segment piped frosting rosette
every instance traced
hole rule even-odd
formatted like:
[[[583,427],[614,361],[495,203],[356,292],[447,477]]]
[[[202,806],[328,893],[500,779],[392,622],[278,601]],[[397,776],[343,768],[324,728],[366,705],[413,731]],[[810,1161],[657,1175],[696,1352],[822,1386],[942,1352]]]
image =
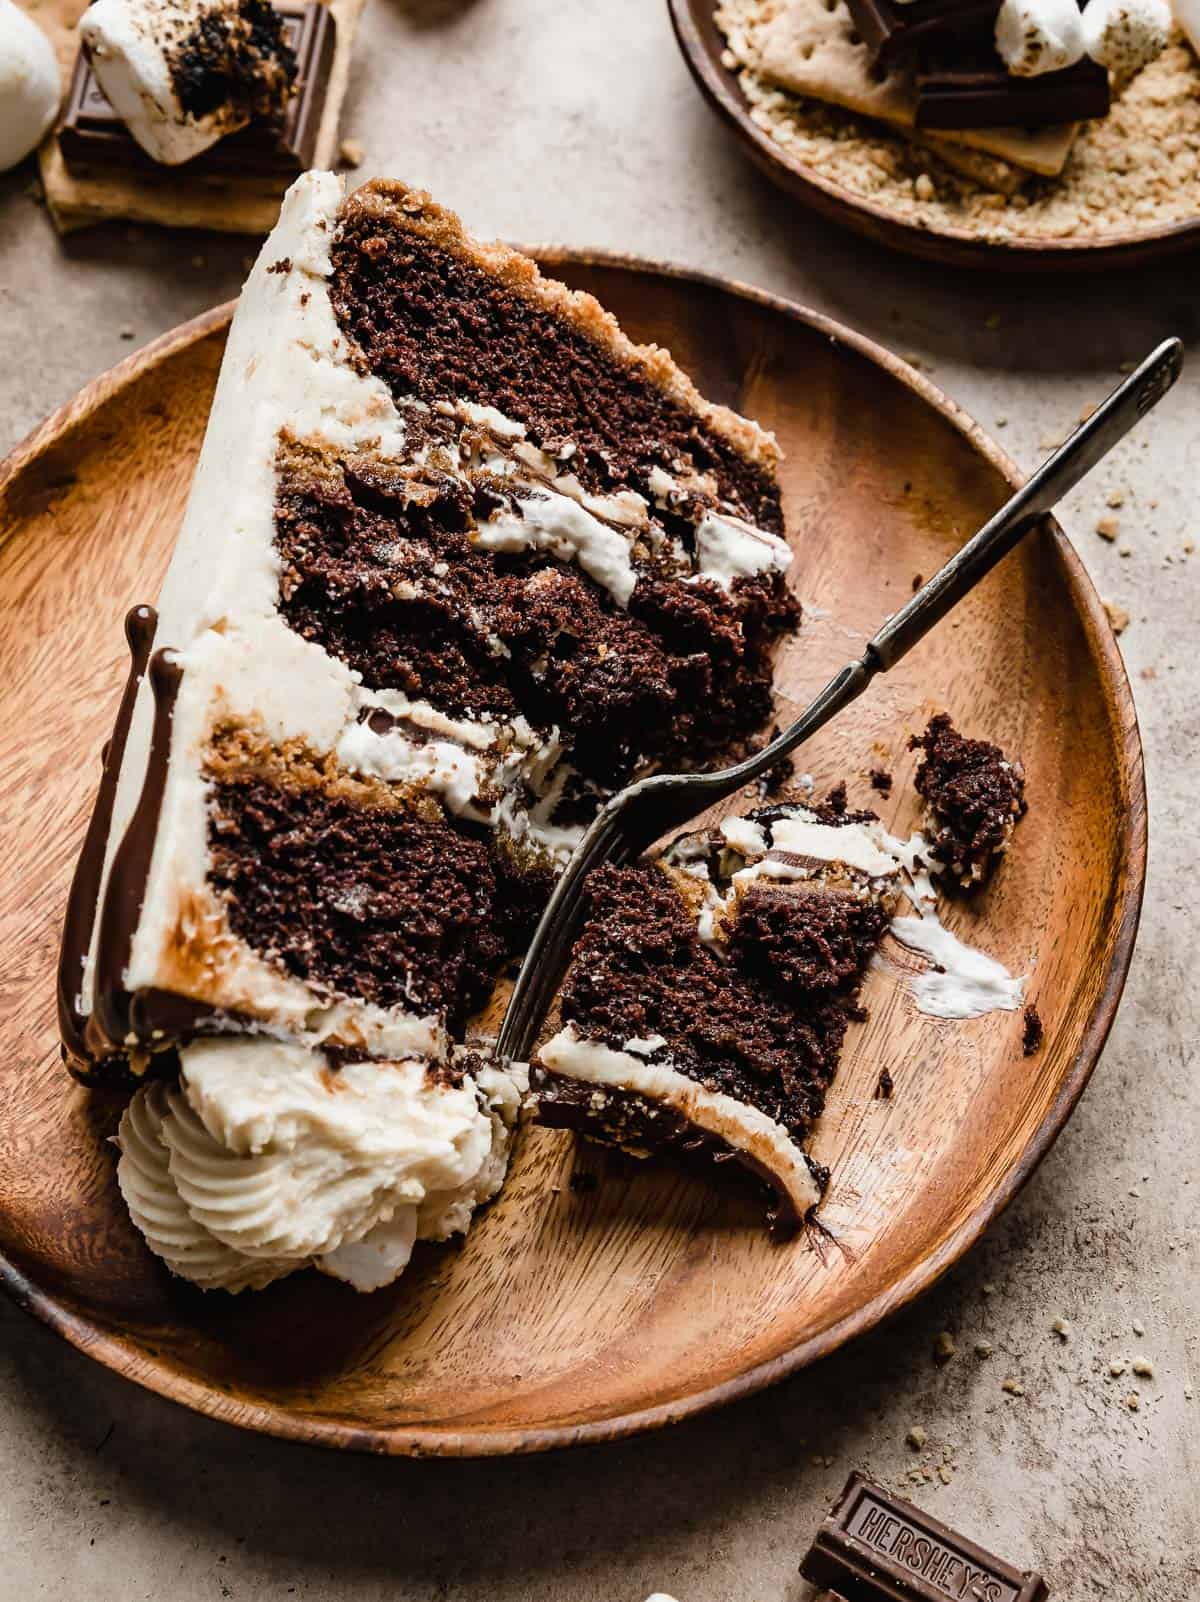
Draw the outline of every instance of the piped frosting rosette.
[[[208,1288],[258,1288],[309,1263],[365,1291],[388,1283],[404,1269],[417,1238],[443,1239],[466,1226],[475,1207],[495,1194],[502,1179],[518,1092],[505,1077],[490,1069],[457,1082],[423,1062],[363,1060],[334,1068],[322,1053],[267,1038],[198,1041],[182,1050],[179,1087],[151,1084],[138,1091],[121,1121],[118,1180],[136,1225],[172,1271]]]

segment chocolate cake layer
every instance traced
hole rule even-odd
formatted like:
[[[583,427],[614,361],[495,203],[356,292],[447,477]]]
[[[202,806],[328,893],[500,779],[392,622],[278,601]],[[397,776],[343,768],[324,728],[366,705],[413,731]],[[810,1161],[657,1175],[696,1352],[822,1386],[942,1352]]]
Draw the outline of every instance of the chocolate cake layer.
[[[310,769],[288,775],[289,783],[227,758],[217,762],[210,803],[211,882],[224,901],[231,929],[261,955],[297,977],[383,1007],[412,1003],[459,1026],[486,995],[503,948],[493,929],[497,888],[487,846],[456,828],[426,804],[423,816],[403,805],[364,802],[319,782],[322,776]]]
[[[654,467],[675,475],[682,465],[715,479],[717,494],[758,525],[776,533],[783,527],[778,487],[762,468],[734,450],[730,443],[594,339],[512,284],[412,228],[403,227],[380,206],[360,207],[352,199],[334,251],[333,301],[340,320],[362,351],[370,371],[383,379],[397,397],[415,396],[431,403],[452,395],[493,408],[526,426],[530,438],[543,449],[567,439],[577,447],[571,466],[588,489],[632,488],[645,494]],[[398,216],[402,218],[406,192],[399,191]]]
[[[693,583],[650,555],[636,563],[637,580],[625,609],[580,567],[530,551],[508,554],[478,548],[472,537],[498,505],[521,506],[502,481],[479,476],[471,483],[435,471],[403,472],[363,457],[344,459],[294,446],[281,453],[274,539],[283,564],[279,607],[293,629],[348,663],[368,686],[431,700],[453,716],[511,718],[523,714],[535,728],[557,728],[570,762],[579,772],[610,788],[624,782],[643,757],[691,767],[718,753],[729,753],[771,714],[771,647],[798,620],[799,608],[778,571],[740,578],[730,587]]]
[[[695,918],[677,889],[657,865],[599,869],[587,882],[587,921],[561,994],[562,1017],[586,1035],[619,1050],[631,1037],[664,1037],[674,1069],[711,1089],[766,1112],[797,1140],[803,1139],[820,1109],[825,1089],[833,1073],[849,1013],[842,1002],[822,1000],[801,1011],[771,988],[755,984],[744,963],[754,941],[749,929],[726,961],[700,939]]]
[[[961,736],[946,713],[933,717],[923,734],[910,739],[910,748],[924,753],[914,781],[927,806],[929,846],[940,863],[939,873],[968,888],[986,881],[1007,846],[1016,823],[1026,812],[1024,772],[1019,763],[1010,761],[996,744]]]

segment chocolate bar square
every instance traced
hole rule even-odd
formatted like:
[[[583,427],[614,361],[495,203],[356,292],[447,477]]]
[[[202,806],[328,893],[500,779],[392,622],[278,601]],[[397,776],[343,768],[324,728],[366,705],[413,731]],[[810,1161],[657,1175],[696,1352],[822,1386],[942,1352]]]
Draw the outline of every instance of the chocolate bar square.
[[[77,58],[58,138],[66,165],[72,172],[111,169],[177,181],[177,175],[226,177],[295,176],[312,166],[336,43],[334,18],[322,0],[273,0],[282,19],[285,38],[297,56],[297,80],[281,123],[258,119],[179,166],[165,166],[154,161],[131,136],[105,96],[82,51]]]
[[[944,51],[920,59],[916,74],[916,127],[943,130],[1009,126],[1033,128],[1106,116],[1110,107],[1109,77],[1104,67],[1085,59],[1066,69],[1031,77],[1010,75],[994,51],[983,47],[969,54]]]
[[[889,65],[921,48],[952,43],[960,34],[992,29],[1000,8],[1000,0],[911,0],[846,0],[857,31],[879,62]]]
[[[1037,1573],[1023,1572],[954,1531],[913,1504],[895,1496],[856,1472],[852,1474],[801,1565],[802,1576],[848,1602],[1044,1602],[1049,1594],[1045,1581]]]

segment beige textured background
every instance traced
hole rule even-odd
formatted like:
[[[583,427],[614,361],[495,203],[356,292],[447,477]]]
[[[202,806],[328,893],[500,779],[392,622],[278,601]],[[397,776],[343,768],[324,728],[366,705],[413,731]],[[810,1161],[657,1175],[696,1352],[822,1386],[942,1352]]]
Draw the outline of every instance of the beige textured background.
[[[427,184],[475,225],[519,240],[609,246],[727,273],[818,306],[921,362],[1026,465],[1159,336],[1174,330],[1193,345],[1193,367],[1162,411],[1068,504],[1064,518],[1101,590],[1134,616],[1123,639],[1146,739],[1151,799],[1151,876],[1132,982],[1106,1054],[1066,1134],[1011,1212],[947,1281],[897,1322],[778,1390],[658,1437],[551,1459],[459,1464],[349,1460],[236,1434],[121,1384],[0,1303],[0,1599],[308,1599],[312,1602],[638,1602],[658,1586],[689,1602],[799,1602],[798,1556],[848,1469],[859,1465],[897,1483],[917,1463],[946,1469],[912,1494],[1015,1559],[1043,1566],[1069,1602],[1177,1602],[1200,1595],[1200,1171],[1194,815],[1200,778],[1200,557],[1182,553],[1200,534],[1200,262],[1096,280],[1030,284],[909,264],[797,213],[743,162],[701,102],[676,52],[660,0],[370,0],[344,128],[367,147],[364,169]],[[33,197],[29,167],[0,181],[0,451],[132,345],[237,292],[249,243],[110,226],[60,243]],[[1120,1404],[1131,1382],[1107,1377],[1110,1360],[1142,1354],[1154,1361],[1136,1414]],[[1112,489],[1126,493],[1115,544],[1093,532]],[[931,1358],[938,1332],[953,1331],[959,1354],[941,1368]],[[912,1425],[928,1432],[924,1453],[904,1444]],[[1065,1344],[1049,1327],[1057,1315],[1073,1323]],[[1001,1392],[1007,1375],[1024,1381],[1023,1398]]]

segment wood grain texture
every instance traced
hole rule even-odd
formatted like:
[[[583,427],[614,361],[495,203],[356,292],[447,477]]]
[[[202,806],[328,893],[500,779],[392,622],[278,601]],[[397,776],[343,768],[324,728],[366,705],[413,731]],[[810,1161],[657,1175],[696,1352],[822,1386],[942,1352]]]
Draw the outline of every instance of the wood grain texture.
[[[667,0],[676,38],[692,75],[709,105],[729,127],[746,153],[773,181],[806,206],[872,240],[920,258],[960,266],[980,266],[1000,271],[1054,273],[1133,267],[1200,248],[1200,216],[1181,222],[1136,226],[1099,242],[1068,238],[1057,240],[984,239],[964,228],[931,228],[900,216],[880,202],[834,182],[774,140],[750,118],[750,108],[734,73],[720,63],[725,43],[714,22],[716,0]]]
[[[1102,1048],[1124,981],[1140,908],[1146,846],[1142,758],[1128,685],[1105,619],[1072,548],[1054,526],[1025,542],[937,632],[802,755],[819,784],[847,776],[853,799],[868,801],[867,770],[884,765],[897,779],[884,821],[905,833],[916,818],[907,737],[937,708],[1024,757],[1032,808],[991,890],[947,915],[955,929],[1029,978],[1047,1030],[1041,1055],[1023,1057],[1019,1012],[949,1026],[914,1013],[899,972],[911,961],[890,941],[864,992],[870,1019],[853,1028],[814,1150],[834,1171],[824,1216],[838,1243],[820,1255],[805,1241],[773,1247],[749,1196],[533,1130],[522,1137],[507,1189],[459,1247],[422,1247],[399,1285],[367,1298],[312,1273],[236,1300],[175,1283],[142,1246],[119,1201],[110,1146],[120,1101],[75,1087],[58,1064],[52,980],[66,892],[123,678],[121,619],[129,604],[155,596],[179,523],[222,351],[229,307],[167,335],[98,380],[30,437],[0,469],[0,828],[8,856],[0,896],[0,1276],[24,1305],[98,1360],[165,1395],[236,1424],[322,1444],[404,1454],[498,1454],[613,1437],[671,1421],[767,1384],[873,1325],[938,1278],[1017,1191],[1062,1127]],[[665,342],[706,392],[775,428],[786,453],[782,476],[798,591],[813,611],[780,660],[781,714],[804,700],[999,502],[1016,473],[973,423],[897,359],[827,320],[752,291],[615,258],[582,260],[543,252],[559,275],[596,293],[635,337]],[[873,1097],[881,1067],[896,1081],[892,1101]],[[596,1188],[571,1188],[575,1172],[598,1176]]]

